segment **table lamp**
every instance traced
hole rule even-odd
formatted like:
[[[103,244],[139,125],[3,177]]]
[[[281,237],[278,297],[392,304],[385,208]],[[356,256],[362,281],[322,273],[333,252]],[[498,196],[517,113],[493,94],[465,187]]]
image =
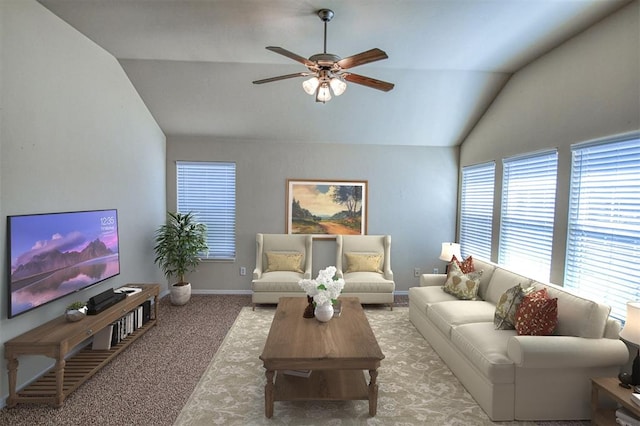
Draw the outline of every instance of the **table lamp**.
[[[451,242],[443,242],[441,248],[441,253],[439,259],[447,262],[451,261],[454,254],[458,260],[463,260],[460,251],[460,244]]]
[[[623,330],[619,334],[620,338],[632,344],[637,348],[640,347],[640,302],[627,302],[627,312],[626,319]],[[640,349],[636,349],[636,356],[633,362],[632,368],[631,383],[633,385],[640,385]]]

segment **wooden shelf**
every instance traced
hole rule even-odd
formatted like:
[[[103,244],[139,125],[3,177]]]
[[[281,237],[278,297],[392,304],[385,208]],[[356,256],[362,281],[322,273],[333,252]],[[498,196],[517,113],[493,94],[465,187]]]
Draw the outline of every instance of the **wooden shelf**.
[[[97,315],[88,316],[77,322],[66,322],[64,315],[4,343],[9,377],[9,395],[6,406],[12,407],[19,403],[48,403],[60,407],[65,398],[131,344],[157,323],[158,317],[158,306],[159,284],[129,284],[128,287],[141,287],[142,291],[132,295]],[[154,308],[149,321],[108,350],[93,350],[87,346],[71,356],[67,356],[80,345],[86,345],[89,338],[149,299],[154,299]],[[18,360],[19,355],[44,355],[55,359],[56,363],[53,368],[20,391],[16,391]]]

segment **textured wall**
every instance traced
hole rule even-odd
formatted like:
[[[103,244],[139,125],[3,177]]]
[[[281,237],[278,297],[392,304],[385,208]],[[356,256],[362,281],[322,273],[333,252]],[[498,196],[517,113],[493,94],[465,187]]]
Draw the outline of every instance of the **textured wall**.
[[[418,279],[413,276],[413,270],[416,266],[428,272],[437,266],[442,270],[445,265],[438,260],[441,242],[450,240],[455,234],[455,225],[458,155],[458,148],[398,147],[373,145],[295,144],[225,140],[192,139],[169,137],[167,141],[167,207],[175,210],[175,160],[230,161],[237,162],[237,262],[213,262],[202,264],[191,280],[195,291],[249,291],[251,283],[251,272],[255,265],[255,233],[285,233],[285,187],[288,178],[303,179],[368,180],[368,234],[390,234],[392,238],[392,266],[398,291],[407,291],[410,286],[418,285]],[[315,240],[313,249],[314,273],[326,266],[335,264],[335,240]],[[247,267],[247,276],[241,277],[238,272],[241,266]]]
[[[0,2],[0,15],[3,19],[0,36],[1,96],[2,102],[0,136],[1,145],[0,192],[0,235],[6,236],[6,215],[112,208],[118,208],[121,258],[121,274],[91,289],[62,299],[12,319],[7,319],[7,274],[4,270],[0,277],[0,343],[62,314],[66,305],[75,300],[85,300],[107,288],[120,286],[128,282],[153,281],[162,282],[162,276],[153,263],[152,242],[154,227],[165,218],[165,138],[118,63],[112,56],[52,14],[38,3],[30,0]],[[19,379],[20,385],[48,366],[51,360],[44,358],[30,358],[20,361]],[[4,357],[0,356],[1,398],[8,394]],[[0,244],[3,265],[7,265],[6,244]]]
[[[554,246],[551,281],[562,283],[566,245],[570,165],[571,160],[570,145],[640,130],[640,6],[637,0],[522,69],[513,76],[485,115],[461,146],[461,166],[496,160],[496,194],[493,254],[496,261],[498,240],[500,196],[502,181],[502,158],[556,147],[559,153]]]

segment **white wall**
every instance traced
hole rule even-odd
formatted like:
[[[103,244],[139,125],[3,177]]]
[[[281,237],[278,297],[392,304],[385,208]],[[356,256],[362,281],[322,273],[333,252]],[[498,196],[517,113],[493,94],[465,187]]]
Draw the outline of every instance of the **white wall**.
[[[249,291],[251,287],[251,272],[255,266],[255,233],[285,233],[285,190],[287,179],[368,180],[368,234],[390,234],[392,238],[391,260],[397,291],[407,292],[409,287],[418,285],[418,279],[413,276],[415,266],[429,272],[435,267],[444,268],[444,264],[438,260],[441,242],[451,240],[455,234],[455,222],[458,163],[458,148],[400,147],[376,145],[295,144],[230,140],[187,139],[169,136],[167,142],[167,207],[174,211],[176,206],[175,160],[227,161],[237,162],[237,262],[203,263],[190,279],[195,292]],[[335,263],[335,240],[315,240],[313,250],[313,272]],[[247,276],[238,276],[241,265],[247,268]]]
[[[559,155],[556,209],[551,282],[562,283],[566,245],[569,181],[571,155],[569,150],[572,144],[640,130],[640,2],[635,1],[517,72],[510,80],[481,120],[462,144],[460,162],[462,166],[496,160],[496,192],[493,231],[493,260],[497,260],[500,198],[502,182],[502,159],[514,155],[557,147]]]
[[[0,88],[0,150],[0,214],[0,235],[6,235],[6,219],[8,215],[108,208],[118,208],[121,261],[121,274],[89,290],[72,295],[12,319],[7,319],[7,272],[1,274],[0,343],[62,314],[66,305],[73,301],[84,300],[106,289],[132,282],[162,282],[162,276],[153,263],[153,230],[164,220],[165,202],[165,137],[116,60],[112,56],[33,0],[8,0],[0,2]],[[20,358],[19,385],[23,384],[52,362],[45,357]],[[3,355],[0,370],[1,397],[5,398],[9,390]],[[7,265],[5,243],[0,248],[3,265]]]

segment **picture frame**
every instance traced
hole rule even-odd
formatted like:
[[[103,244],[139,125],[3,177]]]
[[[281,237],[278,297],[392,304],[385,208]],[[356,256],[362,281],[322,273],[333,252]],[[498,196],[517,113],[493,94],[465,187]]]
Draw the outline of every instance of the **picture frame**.
[[[287,179],[286,190],[286,234],[311,234],[315,238],[333,238],[337,235],[366,235],[367,231],[368,205],[368,182],[364,180],[343,180]]]

